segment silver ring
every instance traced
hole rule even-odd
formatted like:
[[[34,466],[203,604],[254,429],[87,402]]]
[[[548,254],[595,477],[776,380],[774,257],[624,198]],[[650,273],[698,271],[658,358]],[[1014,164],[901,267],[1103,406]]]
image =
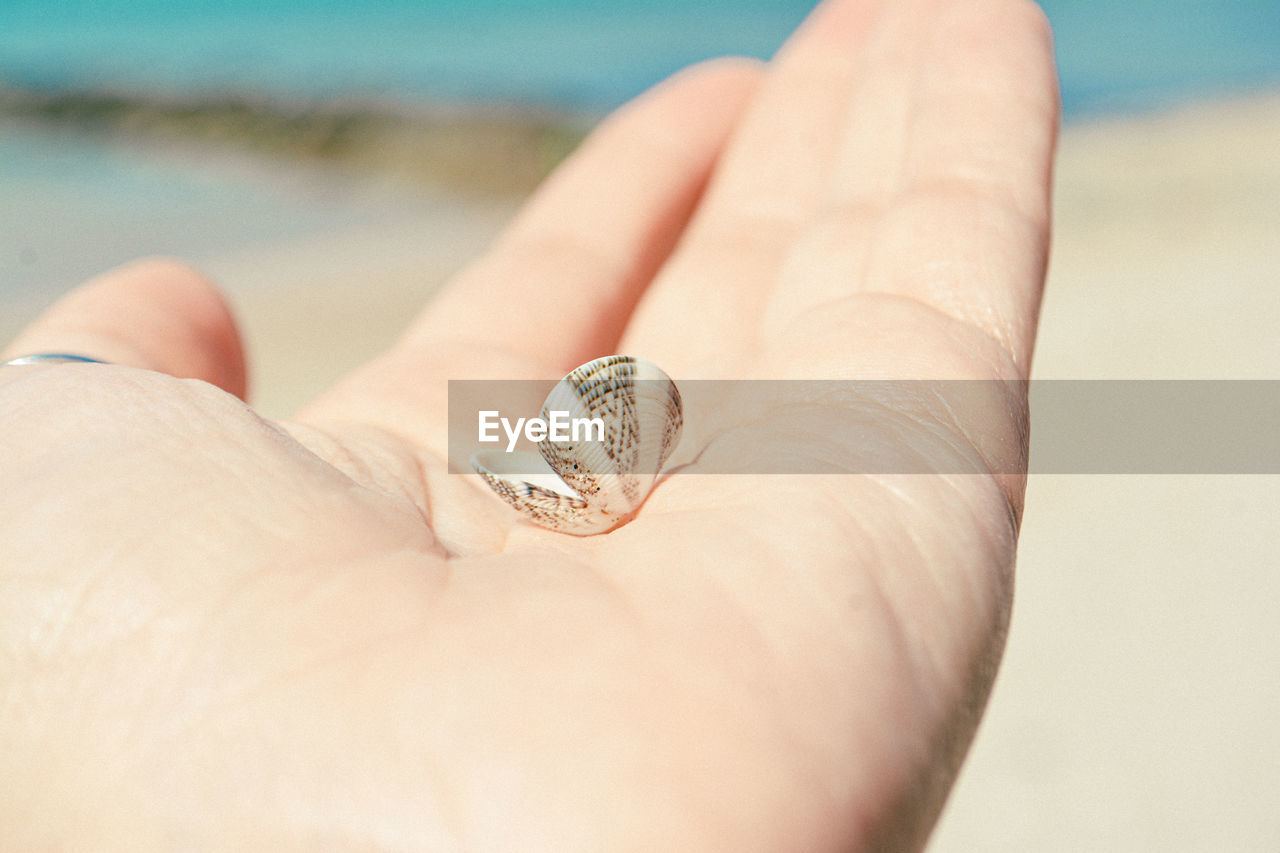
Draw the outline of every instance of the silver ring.
[[[20,357],[4,362],[0,366],[18,366],[38,364],[73,363],[92,363],[103,364],[108,363],[99,359],[74,354],[58,353],[39,353]]]

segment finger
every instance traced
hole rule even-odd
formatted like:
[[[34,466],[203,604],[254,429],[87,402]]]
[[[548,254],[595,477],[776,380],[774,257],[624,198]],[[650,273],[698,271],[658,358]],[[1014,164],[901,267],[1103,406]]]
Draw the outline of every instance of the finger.
[[[771,230],[792,230],[807,221],[825,197],[829,170],[843,133],[851,90],[862,69],[871,34],[895,13],[894,4],[869,0],[825,0],[786,43],[770,65],[769,74],[724,156],[722,168],[704,203],[698,226],[714,229],[760,224]]]
[[[428,307],[406,340],[406,358],[458,341],[470,347],[510,350],[558,375],[587,360],[612,351],[638,297],[667,256],[684,227],[727,136],[758,77],[758,63],[745,60],[722,60],[691,69],[653,90],[606,121],[534,197],[495,248]]]
[[[1041,10],[1028,0],[966,0],[944,4],[920,40],[926,45],[909,91],[904,90],[908,119],[895,156],[885,156],[893,171],[879,181],[867,181],[864,170],[837,165],[829,205],[804,233],[788,260],[765,317],[766,335],[777,335],[812,322],[816,313],[832,316],[842,300],[871,293],[912,299],[995,340],[1024,369],[1029,357],[1047,253],[1052,158],[1056,134],[1058,104],[1051,35]]]
[[[930,48],[930,35],[935,28],[938,0],[897,0],[890,14],[884,14],[870,37],[850,98],[833,165],[824,188],[824,208],[833,204],[847,206],[881,204],[900,186],[903,155],[922,55]]]
[[[702,355],[716,361],[732,355],[732,349],[753,350],[753,333],[778,268],[797,232],[811,219],[826,198],[830,171],[842,136],[851,93],[863,67],[871,37],[882,25],[882,18],[897,15],[895,3],[872,0],[829,0],[819,5],[773,59],[767,77],[725,153],[696,218],[678,252],[640,304],[626,347],[660,346],[670,364],[697,372]]]
[[[444,444],[446,379],[523,378],[555,379],[582,362],[612,352],[639,296],[685,226],[721,148],[759,76],[758,62],[724,60],[697,66],[649,92],[607,120],[549,180],[498,244],[429,305],[396,348],[347,378],[297,415],[302,421],[355,421],[376,425],[408,437],[420,446],[440,450]]]
[[[229,307],[215,286],[193,269],[173,260],[156,258],[134,262],[105,273],[69,293],[40,316],[5,349],[0,361],[35,353],[72,353],[108,362],[158,371],[179,377],[201,379],[243,398],[246,392],[246,365],[239,335]]]
[[[1044,219],[1049,207],[1049,175],[1057,128],[1058,90],[1051,28],[1042,9],[1030,0],[968,0],[948,4],[937,22],[919,79],[910,135],[905,147],[904,178],[906,191],[928,192],[942,184],[979,194],[1031,219]]]
[[[911,204],[937,210],[935,217],[964,225],[953,229],[906,228],[893,235],[903,255],[924,257],[927,231],[935,232],[930,244],[935,255],[954,259],[953,271],[948,276],[917,269],[914,274],[871,282],[871,286],[917,298],[992,335],[1023,366],[1029,359],[1045,272],[1051,204],[1051,174],[1058,122],[1058,91],[1051,30],[1041,8],[1029,0],[982,0],[950,4],[941,20],[921,78],[920,90],[904,161],[904,194]]]

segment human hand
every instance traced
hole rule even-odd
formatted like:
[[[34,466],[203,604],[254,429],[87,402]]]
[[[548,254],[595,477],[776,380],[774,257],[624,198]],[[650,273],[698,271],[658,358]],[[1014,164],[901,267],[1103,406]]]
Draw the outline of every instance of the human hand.
[[[1056,96],[1049,32],[1037,8],[1021,0],[836,0],[820,8],[763,76],[753,63],[719,62],[682,74],[610,119],[544,187],[495,247],[433,300],[401,341],[285,423],[267,423],[241,402],[245,369],[233,326],[216,293],[194,273],[166,261],[122,267],[71,295],[19,337],[3,358],[37,351],[79,351],[114,364],[0,369],[0,848],[356,848],[837,850],[921,845],[937,814],[984,704],[1007,624],[1022,481],[1018,476],[675,476],[661,482],[636,520],[602,537],[572,538],[523,524],[472,479],[446,473],[446,379],[557,377],[580,362],[616,351],[650,358],[677,378],[1025,379],[1046,255]],[[1018,401],[1006,417],[975,424],[907,410],[929,428],[909,435],[867,416],[880,447],[925,455],[967,447],[999,471],[1017,471],[1026,438]]]

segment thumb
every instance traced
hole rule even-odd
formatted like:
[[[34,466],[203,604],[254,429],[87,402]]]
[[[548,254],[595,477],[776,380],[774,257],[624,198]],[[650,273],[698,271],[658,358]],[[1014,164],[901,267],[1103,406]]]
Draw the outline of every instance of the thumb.
[[[89,281],[62,298],[31,324],[0,355],[0,361],[38,353],[69,353],[117,364],[154,370],[178,377],[205,380],[243,399],[247,390],[245,359],[239,334],[226,300],[210,281],[186,265],[170,259],[149,258],[121,266]]]

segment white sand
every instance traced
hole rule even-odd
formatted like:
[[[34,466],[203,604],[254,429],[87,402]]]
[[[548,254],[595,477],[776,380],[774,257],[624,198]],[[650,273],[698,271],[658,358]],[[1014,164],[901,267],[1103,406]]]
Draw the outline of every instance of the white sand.
[[[1036,476],[1029,484],[1014,618],[1005,661],[977,741],[932,842],[932,851],[1280,850],[1280,477]],[[1055,244],[1035,372],[1041,378],[1280,378],[1280,100],[1269,98],[1068,129],[1061,147]]]
[[[435,289],[482,251],[514,213],[515,202],[457,199],[436,213],[387,226],[335,236],[325,235],[282,244],[272,250],[217,257],[200,265],[232,294],[249,351],[253,386],[250,397],[261,412],[276,417],[288,415],[348,371],[372,357],[394,341]]]

